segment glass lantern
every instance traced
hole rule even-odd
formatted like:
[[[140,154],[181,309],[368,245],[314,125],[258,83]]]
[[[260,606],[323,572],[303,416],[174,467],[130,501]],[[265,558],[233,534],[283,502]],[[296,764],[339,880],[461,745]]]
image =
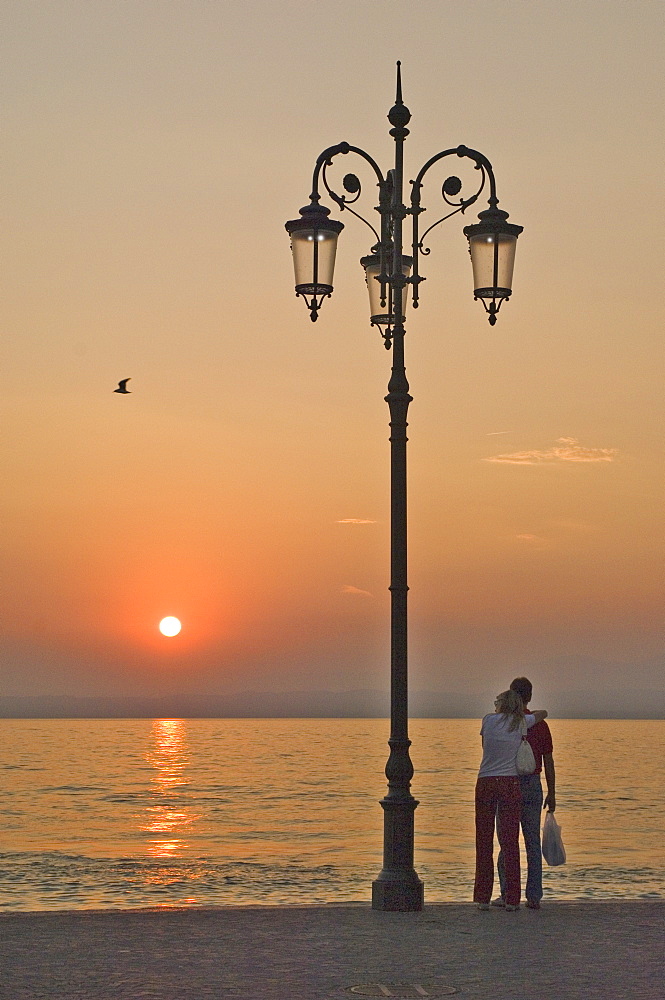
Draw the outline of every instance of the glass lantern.
[[[330,296],[333,290],[333,278],[338,235],[344,227],[342,223],[328,218],[330,210],[313,202],[299,211],[301,218],[287,222],[285,227],[291,238],[291,245],[294,266],[296,295],[303,297],[309,310],[312,321],[316,321],[323,299]]]
[[[370,321],[372,326],[388,326],[394,321],[393,290],[387,274],[385,283],[381,281],[381,258],[379,254],[373,254],[361,258],[360,262],[365,271],[366,281],[369,293],[370,311]],[[411,256],[402,255],[402,274],[406,277],[410,276],[413,260]],[[401,319],[404,323],[408,298],[408,284],[402,288],[402,310]],[[388,255],[388,266],[392,266],[392,255]]]
[[[494,207],[479,213],[479,223],[465,227],[463,231],[469,242],[469,249],[472,262],[474,286],[474,297],[482,301],[492,326],[496,321],[496,316],[503,301],[509,298],[512,292],[513,271],[517,238],[524,228],[507,222],[508,213]]]

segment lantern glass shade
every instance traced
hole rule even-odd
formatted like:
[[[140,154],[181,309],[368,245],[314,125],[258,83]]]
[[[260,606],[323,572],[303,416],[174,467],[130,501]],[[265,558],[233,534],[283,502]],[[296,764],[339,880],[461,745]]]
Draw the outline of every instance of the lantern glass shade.
[[[468,236],[473,270],[474,293],[477,298],[506,298],[511,294],[517,234],[503,232],[482,232]]]
[[[490,207],[479,214],[479,222],[465,227],[463,231],[468,238],[473,270],[474,296],[482,301],[492,326],[496,321],[496,316],[501,305],[511,294],[514,262],[517,238],[524,228],[508,222],[508,213],[498,208],[493,195],[494,204],[490,203]]]
[[[381,270],[381,262],[378,253],[361,259],[361,263],[364,268],[369,295],[371,325],[390,325],[394,320],[393,297],[393,290],[388,280],[384,285],[380,280]],[[402,255],[402,274],[406,277],[410,276],[413,261],[413,257]],[[408,285],[405,285],[401,292],[402,298],[402,306],[401,321],[405,320],[408,297]]]
[[[327,295],[331,293],[333,288],[333,277],[338,235],[338,231],[331,228],[314,227],[312,228],[299,228],[291,233],[291,244],[293,256],[296,292],[301,295],[310,296]]]

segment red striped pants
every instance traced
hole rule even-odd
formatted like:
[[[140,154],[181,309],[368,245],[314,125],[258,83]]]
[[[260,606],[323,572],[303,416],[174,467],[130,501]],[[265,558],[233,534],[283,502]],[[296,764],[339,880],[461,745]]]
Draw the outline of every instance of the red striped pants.
[[[474,902],[489,903],[491,899],[494,879],[494,860],[493,855],[495,819],[499,818],[499,841],[505,865],[506,887],[505,901],[509,905],[519,905],[521,893],[519,841],[521,794],[519,780],[516,776],[478,777],[475,793],[476,863]]]

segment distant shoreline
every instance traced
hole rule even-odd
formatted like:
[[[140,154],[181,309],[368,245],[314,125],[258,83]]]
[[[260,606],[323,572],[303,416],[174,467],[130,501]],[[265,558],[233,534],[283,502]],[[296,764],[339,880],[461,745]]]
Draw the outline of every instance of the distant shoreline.
[[[61,714],[12,714],[0,711],[0,721],[18,721],[131,720],[179,719],[184,720],[309,720],[354,719],[359,721],[366,720],[381,720],[390,723],[390,717],[382,715],[369,715],[265,714],[196,714],[180,712],[131,713],[117,714],[106,713],[84,714],[65,713]],[[664,715],[568,715],[558,714],[550,717],[554,721],[665,721]],[[471,721],[480,719],[481,715],[421,715],[413,714],[409,717],[411,721],[424,719],[444,721],[462,720]]]
[[[387,719],[391,713],[388,693],[380,690],[314,691],[267,692],[251,691],[207,695],[179,693],[160,696],[144,696],[0,695],[0,719],[58,719],[229,718],[282,718],[330,718]],[[625,692],[604,689],[597,692],[582,691],[540,692],[538,699],[554,719],[614,719],[665,720],[665,691],[641,691],[639,701],[627,699]],[[451,692],[412,691],[409,697],[410,718],[478,719],[492,709],[486,694]]]

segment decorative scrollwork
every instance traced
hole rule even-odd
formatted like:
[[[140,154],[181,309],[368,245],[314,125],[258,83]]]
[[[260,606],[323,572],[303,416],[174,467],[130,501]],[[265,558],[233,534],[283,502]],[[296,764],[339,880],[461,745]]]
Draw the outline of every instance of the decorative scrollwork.
[[[359,196],[361,189],[361,184],[359,178],[354,173],[348,173],[343,179],[343,185],[346,191],[357,196]]]
[[[462,182],[456,175],[450,175],[444,182],[442,186],[442,195],[445,201],[452,206],[454,203],[450,201],[448,196],[453,197],[461,192]]]
[[[474,168],[481,172],[481,178],[476,192],[467,198],[454,199],[462,190],[462,182],[458,176],[451,175],[443,183],[441,191],[443,199],[453,210],[439,219],[426,229],[420,238],[418,244],[420,252],[424,255],[428,255],[432,251],[422,243],[427,235],[437,226],[459,212],[464,213],[466,209],[476,202],[486,184],[486,172],[482,163],[476,163]]]
[[[344,176],[342,183],[345,191],[353,197],[348,197],[344,194],[340,194],[331,187],[327,175],[327,168],[332,165],[332,157],[323,163],[321,177],[325,188],[333,201],[337,204],[341,211],[347,210],[366,225],[369,227],[377,241],[381,240],[379,234],[373,225],[355,210],[349,207],[358,201],[362,192],[361,180],[355,174],[349,173]]]

